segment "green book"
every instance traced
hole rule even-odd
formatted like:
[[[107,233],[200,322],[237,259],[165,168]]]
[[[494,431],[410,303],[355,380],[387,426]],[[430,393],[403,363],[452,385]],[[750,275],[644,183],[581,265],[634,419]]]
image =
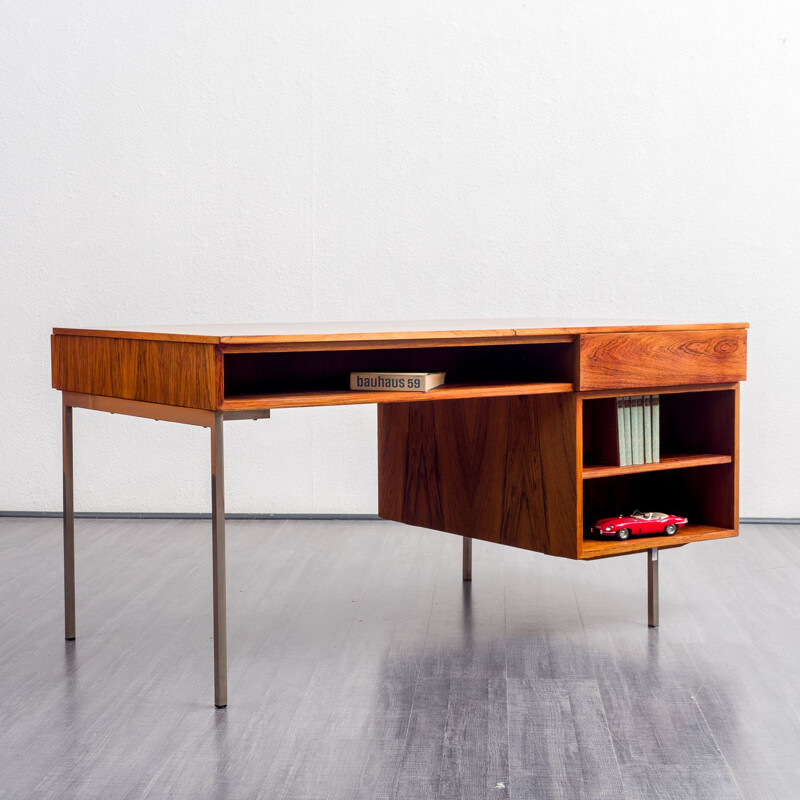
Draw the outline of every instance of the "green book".
[[[645,463],[653,463],[653,457],[652,418],[652,395],[645,395],[643,399],[644,424],[643,428],[644,432],[644,457]]]
[[[616,402],[617,426],[617,440],[619,463],[620,466],[626,466],[630,465],[626,443],[625,430],[625,415],[624,402],[625,398],[617,397]]]
[[[626,465],[631,465],[634,463],[633,458],[631,431],[631,397],[623,397],[624,424],[623,428],[626,454]]]
[[[632,452],[632,464],[644,464],[644,435],[643,396],[633,396],[631,399],[631,430]]]
[[[652,395],[651,401],[652,417],[651,425],[652,427],[652,445],[653,463],[660,463],[660,400],[659,395]]]

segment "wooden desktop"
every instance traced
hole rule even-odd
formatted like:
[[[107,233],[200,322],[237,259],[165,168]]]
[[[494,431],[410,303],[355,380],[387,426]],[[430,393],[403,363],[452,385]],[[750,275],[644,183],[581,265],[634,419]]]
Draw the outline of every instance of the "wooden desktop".
[[[573,559],[595,559],[637,552],[648,554],[648,624],[658,625],[658,549],[738,535],[738,449],[739,381],[746,380],[746,323],[684,324],[558,320],[503,319],[468,321],[181,326],[115,329],[54,328],[52,339],[52,384],[62,392],[63,428],[65,638],[76,636],[72,432],[72,409],[76,407],[207,427],[211,432],[213,607],[215,705],[227,706],[227,672],[223,449],[223,421],[268,418],[272,410],[299,407],[378,403],[379,516],[463,536],[463,579],[471,579],[471,542],[474,538]],[[619,467],[604,457],[608,423],[606,398],[645,393],[661,395],[661,462]],[[631,511],[631,505],[686,515],[691,523],[672,536],[648,536],[621,541],[589,538],[587,531],[597,518]],[[350,371],[445,371],[448,383],[427,393],[348,390]]]

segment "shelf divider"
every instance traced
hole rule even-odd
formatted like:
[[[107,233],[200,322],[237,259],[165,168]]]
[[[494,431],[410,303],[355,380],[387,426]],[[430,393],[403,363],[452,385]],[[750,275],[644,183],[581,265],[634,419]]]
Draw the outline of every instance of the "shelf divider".
[[[659,462],[624,466],[583,466],[583,480],[605,477],[610,477],[620,475],[641,473],[731,463],[733,457],[728,455],[700,454],[702,455],[686,455],[662,457]]]
[[[220,410],[249,409],[269,409],[316,406],[425,401],[502,396],[564,393],[573,392],[573,384],[564,382],[534,382],[530,383],[496,384],[447,384],[427,392],[408,392],[329,390],[306,391],[275,394],[226,396]]]

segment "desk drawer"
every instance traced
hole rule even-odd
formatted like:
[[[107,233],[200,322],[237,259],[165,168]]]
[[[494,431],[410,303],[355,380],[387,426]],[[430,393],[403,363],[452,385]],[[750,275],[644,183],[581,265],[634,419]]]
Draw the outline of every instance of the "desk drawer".
[[[746,331],[742,329],[700,331],[673,331],[609,334],[585,334],[580,336],[580,390],[593,390],[733,382],[746,379]]]

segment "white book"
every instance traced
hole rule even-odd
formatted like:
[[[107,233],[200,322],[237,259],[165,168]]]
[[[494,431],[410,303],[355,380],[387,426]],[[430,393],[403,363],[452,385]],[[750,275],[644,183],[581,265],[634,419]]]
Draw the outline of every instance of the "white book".
[[[628,459],[628,452],[626,444],[625,431],[625,421],[624,398],[617,396],[616,401],[617,425],[617,441],[619,460],[619,466],[628,466],[630,463]]]
[[[634,463],[633,458],[631,431],[631,397],[623,397],[624,421],[624,434],[626,453],[626,464],[630,465]]]
[[[445,372],[431,373],[387,372],[350,372],[350,389],[358,391],[390,391],[427,392],[445,383]]]
[[[643,402],[643,396],[633,396],[631,399],[631,429],[632,451],[632,464],[644,464],[644,458]]]
[[[653,463],[660,463],[660,400],[659,395],[652,395],[651,401],[652,413],[652,445]]]
[[[644,423],[643,427],[644,435],[644,455],[645,463],[653,463],[652,432],[652,395],[645,395],[643,399]]]

